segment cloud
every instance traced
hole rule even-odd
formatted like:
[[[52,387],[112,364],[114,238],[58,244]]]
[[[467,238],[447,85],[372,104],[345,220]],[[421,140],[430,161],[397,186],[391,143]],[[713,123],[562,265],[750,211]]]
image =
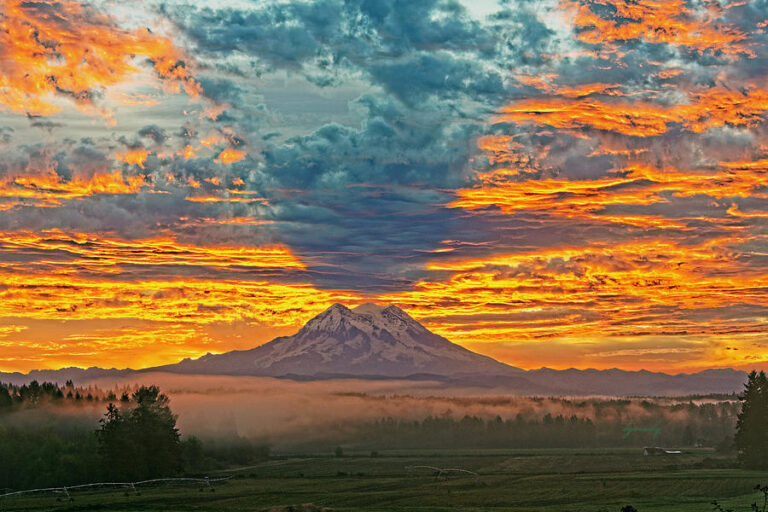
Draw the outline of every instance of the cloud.
[[[625,0],[534,1],[505,2],[485,20],[472,17],[459,3],[446,0],[322,0],[229,5],[164,3],[146,20],[151,28],[128,29],[118,7],[66,1],[41,4],[7,1],[4,21],[12,25],[0,52],[0,102],[8,128],[0,130],[4,158],[0,164],[0,231],[5,236],[0,269],[8,279],[5,314],[36,318],[135,318],[196,324],[255,321],[279,327],[281,314],[297,325],[327,301],[369,299],[401,303],[449,338],[517,358],[526,342],[565,346],[593,340],[602,358],[574,348],[573,357],[609,364],[647,353],[649,365],[681,367],[683,340],[711,338],[706,350],[686,352],[702,366],[743,356],[717,352],[721,338],[743,353],[766,319],[764,296],[768,94],[764,86],[766,33],[761,3],[633,2]],[[120,124],[102,129],[104,115]],[[57,297],[58,307],[46,306],[45,297]],[[183,89],[200,100],[174,94]]]
[[[97,104],[104,88],[127,80],[139,69],[131,55],[148,59],[157,76],[171,86],[182,87],[190,94],[198,94],[199,87],[186,68],[182,53],[166,38],[155,35],[143,28],[132,32],[119,28],[113,18],[79,2],[68,0],[49,2],[26,2],[18,0],[3,0],[1,18],[6,27],[0,39],[0,105],[16,113],[34,115],[49,115],[61,110],[50,98],[56,96],[68,99],[78,108],[98,112],[110,119],[112,113]]]

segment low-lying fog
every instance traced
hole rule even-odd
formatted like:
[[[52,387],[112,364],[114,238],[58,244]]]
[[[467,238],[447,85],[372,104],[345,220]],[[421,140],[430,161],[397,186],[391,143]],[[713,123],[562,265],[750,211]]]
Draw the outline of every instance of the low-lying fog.
[[[499,393],[489,389],[446,387],[444,383],[382,380],[378,381],[348,379],[305,382],[259,377],[187,376],[159,373],[148,373],[120,379],[109,379],[92,381],[97,387],[104,388],[155,384],[171,398],[171,407],[178,416],[178,424],[182,431],[204,436],[221,434],[260,438],[290,438],[299,435],[307,439],[326,437],[325,429],[389,417],[411,420],[422,420],[426,417],[448,415],[458,419],[465,415],[514,417],[520,411],[534,413],[543,405],[515,397],[500,397]]]
[[[636,399],[618,409],[605,406],[604,399],[598,400],[519,397],[495,389],[450,387],[438,382],[348,380],[337,380],[302,382],[279,379],[251,377],[188,376],[158,373],[148,373],[125,378],[94,381],[94,385],[103,388],[156,384],[171,398],[171,407],[178,416],[178,425],[184,433],[202,436],[236,435],[251,438],[261,438],[276,442],[297,440],[308,441],[327,438],[333,429],[338,436],[345,429],[364,422],[370,422],[389,417],[404,420],[423,420],[427,417],[451,417],[458,420],[466,415],[489,419],[499,416],[504,420],[513,419],[520,413],[527,418],[541,419],[545,415],[596,419],[597,414],[602,421],[642,422],[653,414]],[[684,422],[688,413],[684,408],[668,408],[663,412],[667,422]],[[674,404],[675,399],[655,399],[655,403]]]
[[[102,397],[111,390],[118,396],[141,385],[156,385],[169,396],[171,409],[178,417],[177,424],[183,435],[211,439],[245,438],[268,444],[278,450],[343,443],[353,446],[415,446],[463,443],[469,446],[528,446],[531,442],[546,446],[554,444],[577,447],[589,442],[597,446],[623,444],[624,428],[664,424],[659,439],[652,433],[632,434],[640,442],[663,442],[679,444],[683,439],[700,440],[713,447],[732,431],[738,405],[733,398],[696,400],[664,398],[622,400],[610,397],[523,397],[498,389],[457,387],[431,381],[357,380],[347,379],[305,382],[259,377],[187,376],[163,373],[143,373],[122,377],[111,377],[78,384],[93,387],[80,391]],[[0,426],[95,429],[106,408],[106,402],[82,400],[74,404],[70,401],[45,403],[33,408],[21,407],[0,416]],[[460,421],[467,416],[480,418],[464,423]],[[388,418],[394,419],[377,426],[376,422]],[[424,422],[428,418],[441,418],[438,422]]]

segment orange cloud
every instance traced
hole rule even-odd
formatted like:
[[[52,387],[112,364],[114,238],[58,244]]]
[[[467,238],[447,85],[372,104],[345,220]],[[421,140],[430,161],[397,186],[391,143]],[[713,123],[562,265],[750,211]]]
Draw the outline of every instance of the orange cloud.
[[[120,171],[109,173],[97,173],[88,178],[76,177],[66,180],[51,170],[46,173],[9,178],[0,181],[0,208],[8,209],[20,204],[27,204],[31,201],[38,206],[59,206],[63,200],[74,199],[91,196],[97,194],[129,194],[137,192],[146,185],[144,176],[124,177]]]
[[[714,89],[689,94],[692,102],[668,107],[645,102],[606,102],[596,99],[549,98],[520,101],[502,108],[496,121],[540,124],[558,128],[593,128],[601,130],[612,131],[631,136],[644,137],[665,134],[670,123],[680,123],[696,134],[726,125],[741,126],[755,126],[762,122],[762,117],[768,110],[768,91],[754,88],[743,92]]]
[[[105,267],[104,271],[109,271],[109,267],[132,264],[138,262],[145,266],[181,265],[188,266],[202,266],[212,268],[260,268],[303,269],[304,265],[284,246],[272,246],[251,248],[236,246],[200,246],[181,243],[170,237],[133,240],[110,239],[82,233],[67,234],[57,230],[39,233],[27,232],[14,232],[0,233],[0,251],[17,251],[30,249],[64,252],[77,259],[76,267],[81,268],[98,268]],[[66,269],[69,263],[60,268]]]
[[[199,95],[200,87],[185,66],[186,59],[169,39],[152,33],[146,29],[130,31],[119,28],[113,18],[99,12],[87,4],[72,0],[57,0],[49,2],[25,2],[21,0],[0,0],[0,106],[17,113],[35,115],[49,115],[61,110],[54,98],[66,97],[81,109],[99,111],[109,117],[108,112],[96,107],[94,99],[96,92],[129,79],[141,69],[137,66],[139,57],[150,60],[156,74],[171,89],[183,88],[190,95]]]
[[[193,146],[189,145],[186,145],[184,149],[178,152],[177,154],[185,159],[190,159],[195,158],[196,154],[196,150]]]
[[[473,210],[493,207],[510,214],[519,211],[529,211],[556,217],[589,220],[657,228],[684,229],[685,225],[676,220],[645,215],[605,214],[607,206],[644,205],[669,202],[667,196],[686,197],[704,194],[717,199],[723,198],[750,197],[762,186],[768,173],[768,162],[754,162],[747,166],[737,162],[725,162],[717,172],[682,172],[672,168],[658,169],[645,165],[634,165],[610,175],[593,180],[544,179],[510,180],[508,169],[484,175],[480,187],[457,190],[458,199],[449,206]],[[719,223],[720,219],[712,217],[711,222]]]
[[[691,48],[703,52],[719,51],[734,57],[752,53],[742,43],[746,36],[736,29],[716,23],[707,12],[699,13],[689,9],[685,0],[646,0],[639,2],[628,0],[593,0],[588,3],[580,3],[566,0],[562,2],[564,8],[573,12],[573,23],[578,29],[577,38],[586,43],[603,46],[610,42],[640,39],[652,43],[664,43]],[[620,22],[604,18],[597,14],[593,6],[609,7]]]
[[[224,164],[229,164],[237,162],[242,160],[246,157],[245,153],[235,150],[231,148],[227,148],[218,155],[217,160],[218,161]]]
[[[118,161],[121,161],[131,165],[136,165],[143,169],[144,169],[144,164],[146,160],[150,153],[149,151],[141,150],[135,150],[122,153],[116,153],[115,156]]]

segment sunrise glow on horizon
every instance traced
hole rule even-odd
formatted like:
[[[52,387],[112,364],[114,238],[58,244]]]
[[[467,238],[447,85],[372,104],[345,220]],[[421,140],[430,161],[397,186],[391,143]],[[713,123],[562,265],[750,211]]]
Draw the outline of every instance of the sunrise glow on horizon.
[[[0,372],[95,366],[143,368],[230,350],[248,349],[293,332],[332,304],[395,303],[431,330],[470,349],[520,368],[614,368],[676,372],[725,367],[768,367],[768,67],[768,22],[750,2],[665,0],[525,0],[478,7],[448,0],[378,2],[329,0],[242,3],[162,1],[124,7],[100,0],[0,1]]]

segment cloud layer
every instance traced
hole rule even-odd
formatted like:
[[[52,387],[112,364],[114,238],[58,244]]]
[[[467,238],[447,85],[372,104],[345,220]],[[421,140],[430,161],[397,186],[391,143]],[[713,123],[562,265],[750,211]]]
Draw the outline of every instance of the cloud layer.
[[[37,3],[2,0],[0,43],[0,344],[4,347],[0,370],[94,364],[140,366],[257,344],[297,326],[333,302],[396,302],[448,338],[519,366],[592,366],[684,370],[763,361],[766,314],[766,117],[768,110],[765,51],[768,8],[761,0],[731,2],[597,0],[504,2],[482,19],[454,0],[262,2],[248,6],[170,1],[137,7],[130,17],[118,6],[72,0]]]

